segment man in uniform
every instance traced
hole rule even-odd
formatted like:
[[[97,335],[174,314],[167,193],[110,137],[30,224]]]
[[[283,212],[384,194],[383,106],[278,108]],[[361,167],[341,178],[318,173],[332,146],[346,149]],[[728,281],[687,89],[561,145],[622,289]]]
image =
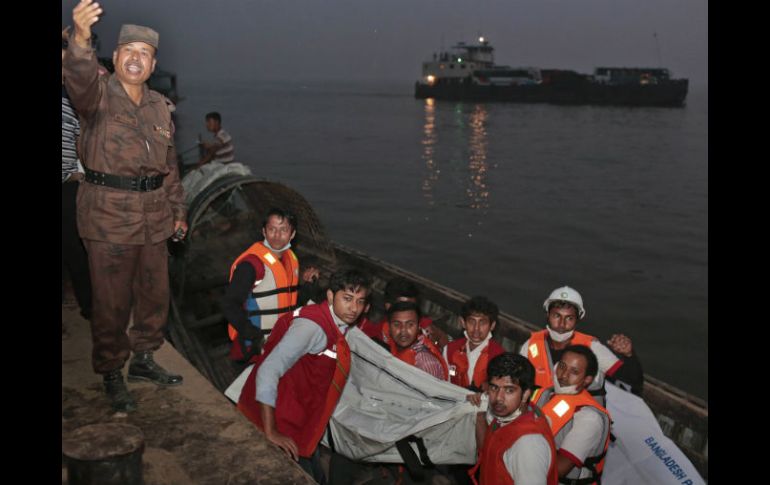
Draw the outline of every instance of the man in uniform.
[[[77,146],[85,169],[85,181],[79,186],[77,202],[77,224],[88,254],[93,291],[93,310],[91,324],[93,347],[92,361],[95,372],[103,375],[106,392],[115,410],[132,411],[137,405],[123,381],[122,368],[133,350],[128,372],[129,381],[147,380],[162,386],[181,385],[182,376],[168,373],[154,362],[153,351],[162,346],[169,305],[169,285],[167,263],[167,238],[183,238],[187,230],[183,190],[179,179],[171,132],[171,116],[163,96],[147,87],[145,83],[155,68],[159,37],[156,31],[144,26],[122,25],[113,58],[115,73],[99,76],[96,54],[90,43],[91,28],[103,11],[100,5],[88,0],[82,0],[73,10],[74,27],[63,63],[67,91],[81,119],[81,133]],[[128,321],[133,314],[133,325],[127,335]]]

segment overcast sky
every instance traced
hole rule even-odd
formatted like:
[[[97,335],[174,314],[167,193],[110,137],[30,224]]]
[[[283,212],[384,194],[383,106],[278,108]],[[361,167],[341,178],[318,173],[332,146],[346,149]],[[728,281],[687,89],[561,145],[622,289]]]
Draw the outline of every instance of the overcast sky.
[[[379,79],[413,82],[420,75],[420,64],[443,45],[448,47],[459,41],[471,42],[481,33],[496,47],[495,60],[503,65],[574,69],[588,74],[597,66],[658,66],[656,32],[662,65],[672,70],[675,77],[687,77],[694,86],[708,84],[708,0],[102,0],[105,15],[94,28],[101,40],[100,56],[112,53],[121,23],[137,23],[155,28],[160,34],[159,66],[177,72],[181,80],[224,79],[256,80]],[[62,25],[70,25],[76,0],[62,0]]]

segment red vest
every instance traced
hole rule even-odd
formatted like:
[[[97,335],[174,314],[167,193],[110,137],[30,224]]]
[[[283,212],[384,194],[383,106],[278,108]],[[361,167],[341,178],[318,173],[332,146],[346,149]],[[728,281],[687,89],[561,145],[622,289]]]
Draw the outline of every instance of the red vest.
[[[304,355],[279,379],[275,411],[276,431],[293,438],[298,447],[300,456],[309,457],[313,454],[322,436],[327,424],[343,390],[350,370],[350,351],[344,337],[335,324],[327,303],[305,306],[299,310],[299,316],[313,321],[323,329],[327,337],[327,352],[336,352],[336,359],[326,355]],[[287,314],[279,319],[265,344],[264,352],[257,360],[242,390],[238,403],[238,409],[261,429],[263,429],[258,403],[255,399],[256,391],[256,375],[261,365],[285,334],[294,318],[294,314]]]
[[[514,422],[502,427],[495,422],[488,426],[484,441],[477,464],[469,472],[474,485],[511,485],[515,483],[505,465],[503,458],[504,453],[513,446],[520,437],[531,434],[538,434],[547,439],[551,452],[551,461],[547,476],[547,485],[558,485],[557,456],[554,441],[547,421],[544,416],[537,416],[530,407],[529,410],[517,418]],[[475,479],[476,471],[480,469],[479,481]]]
[[[370,320],[367,316],[363,316],[358,326],[367,336],[373,339],[382,339],[382,322],[374,322]]]
[[[447,358],[449,367],[450,381],[455,384],[462,387],[469,387],[471,383],[468,380],[468,373],[469,363],[466,351],[466,345],[467,339],[464,337],[446,344]],[[487,380],[487,368],[489,360],[500,354],[504,353],[504,349],[495,341],[490,339],[487,345],[481,352],[473,371],[473,375],[472,384],[480,389]]]
[[[405,362],[415,367],[416,359],[416,352],[411,347],[404,350],[399,350],[395,343],[392,339],[389,339],[388,345],[389,344],[392,355]],[[438,359],[442,366],[443,370],[443,380],[448,380],[448,366],[441,353],[435,345],[427,338],[424,335],[420,334],[417,339]]]
[[[527,357],[530,362],[535,368],[535,384],[541,388],[553,387],[553,365],[548,356],[546,336],[548,335],[548,329],[536,332],[533,332],[529,340],[527,352]],[[595,340],[595,337],[575,331],[568,345],[583,345],[590,348],[591,342]]]

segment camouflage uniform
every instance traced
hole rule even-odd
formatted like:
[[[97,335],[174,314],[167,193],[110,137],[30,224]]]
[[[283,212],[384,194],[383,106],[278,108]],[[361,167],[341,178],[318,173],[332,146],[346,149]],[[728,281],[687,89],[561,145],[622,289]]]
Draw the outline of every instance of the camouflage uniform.
[[[183,188],[180,182],[171,132],[170,112],[163,96],[144,85],[141,104],[134,104],[114,74],[99,76],[95,51],[91,48],[82,48],[71,40],[63,64],[68,93],[81,118],[81,133],[78,144],[80,158],[87,169],[114,175],[128,177],[165,175],[162,188],[147,192],[129,191],[84,182],[79,186],[77,204],[78,230],[88,251],[93,291],[93,315],[91,323],[93,343],[92,361],[95,372],[102,374],[121,368],[131,353],[157,349],[163,343],[163,331],[168,315],[169,293],[166,240],[174,233],[174,222],[186,220]],[[126,331],[132,310],[134,325],[127,336]]]

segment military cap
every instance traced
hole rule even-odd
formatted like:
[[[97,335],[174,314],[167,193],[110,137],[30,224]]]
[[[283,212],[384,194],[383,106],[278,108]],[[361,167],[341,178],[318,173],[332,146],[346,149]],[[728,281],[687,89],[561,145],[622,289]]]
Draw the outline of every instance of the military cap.
[[[158,49],[159,35],[156,31],[148,27],[129,24],[122,25],[119,35],[118,45],[134,42],[143,42],[153,46],[156,50]]]

